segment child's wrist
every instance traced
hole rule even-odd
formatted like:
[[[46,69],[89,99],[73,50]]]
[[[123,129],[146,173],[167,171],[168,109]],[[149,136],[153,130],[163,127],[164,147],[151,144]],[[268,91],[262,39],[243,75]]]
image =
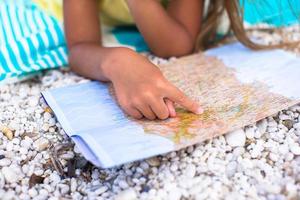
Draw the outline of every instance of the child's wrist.
[[[122,70],[120,69],[124,64],[123,59],[129,59],[130,54],[132,54],[135,52],[130,49],[121,47],[119,48],[112,48],[107,54],[105,58],[105,59],[102,60],[101,67],[103,75],[111,81],[113,81],[118,75]]]

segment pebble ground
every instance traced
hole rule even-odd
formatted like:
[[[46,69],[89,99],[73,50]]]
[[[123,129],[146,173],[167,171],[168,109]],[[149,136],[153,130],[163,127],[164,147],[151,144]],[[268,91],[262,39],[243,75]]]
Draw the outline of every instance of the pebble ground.
[[[153,200],[163,200],[240,199],[295,200],[300,199],[300,104],[282,111],[257,123],[228,134],[179,151],[105,170],[94,167],[84,159],[62,129],[40,95],[43,90],[87,81],[66,70],[52,70],[25,82],[0,86],[0,199],[33,199],[37,200],[48,199],[54,200],[75,199],[105,199],[128,200],[136,199]],[[260,38],[268,44],[279,40],[275,33],[267,34],[254,31],[253,35]],[[285,36],[293,40],[300,39],[300,32],[298,28],[287,28]],[[149,56],[154,63],[167,62],[152,56]],[[299,48],[293,50],[299,53]]]

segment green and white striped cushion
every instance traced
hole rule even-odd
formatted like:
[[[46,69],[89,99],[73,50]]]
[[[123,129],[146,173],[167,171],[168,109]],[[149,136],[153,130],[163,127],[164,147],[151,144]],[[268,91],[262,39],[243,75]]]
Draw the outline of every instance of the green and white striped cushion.
[[[0,0],[0,83],[18,80],[20,78],[33,73],[46,69],[54,68],[66,65],[67,63],[67,51],[62,26],[58,21],[41,10],[32,2],[27,0]]]

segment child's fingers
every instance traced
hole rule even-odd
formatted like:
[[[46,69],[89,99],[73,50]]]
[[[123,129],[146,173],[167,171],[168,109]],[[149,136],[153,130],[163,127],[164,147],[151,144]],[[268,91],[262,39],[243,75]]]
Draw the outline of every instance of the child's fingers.
[[[174,107],[174,103],[170,100],[168,99],[166,99],[164,100],[169,111],[169,116],[172,117],[176,117],[176,112]]]
[[[161,100],[153,100],[151,101],[150,99],[149,105],[150,105],[152,110],[158,118],[163,120],[164,119],[165,119],[169,117],[169,111],[167,106],[163,99],[159,99]]]
[[[168,91],[168,95],[166,97],[182,106],[188,110],[196,114],[200,114],[203,113],[203,110],[200,105],[196,102],[188,98],[184,93],[174,86],[171,86]]]
[[[156,115],[154,113],[151,109],[150,106],[149,107],[146,103],[145,105],[137,106],[136,109],[138,109],[143,115],[145,117],[150,120],[152,120],[156,119]]]
[[[140,119],[143,118],[143,115],[136,109],[128,107],[125,107],[123,108],[126,113],[132,117],[136,119]]]

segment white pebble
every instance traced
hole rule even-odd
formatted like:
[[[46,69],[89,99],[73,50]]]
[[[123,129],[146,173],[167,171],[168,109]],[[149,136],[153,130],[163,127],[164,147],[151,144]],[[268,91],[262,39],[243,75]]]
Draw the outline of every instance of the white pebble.
[[[249,139],[253,139],[255,134],[255,129],[252,127],[247,127],[245,130],[246,137]]]
[[[28,153],[28,149],[23,147],[19,148],[20,155],[21,154],[23,154],[24,155]]]
[[[168,195],[168,199],[173,200],[180,200],[182,196],[181,190],[177,189],[179,188],[175,188],[171,190]]]
[[[7,158],[4,158],[0,160],[0,166],[3,166],[1,167],[6,166],[7,166],[11,164],[11,160]]]
[[[70,188],[71,192],[75,192],[77,188],[77,180],[74,178],[72,178],[70,182]]]
[[[280,114],[282,115],[279,115],[279,119],[283,120],[287,120],[290,119],[290,116],[284,114]]]
[[[46,132],[48,131],[50,127],[48,123],[44,123],[42,126],[42,130]]]
[[[287,144],[281,144],[283,145],[279,145],[278,150],[282,155],[284,155],[289,152],[289,148]]]
[[[137,198],[136,192],[131,188],[128,189],[123,191],[118,194],[115,198],[115,200],[136,200]]]
[[[258,129],[261,134],[264,134],[266,131],[268,124],[266,119],[262,119],[264,120],[259,121],[257,124]]]
[[[188,165],[187,165],[186,169],[185,174],[187,177],[192,178],[194,177],[196,173],[196,169],[195,165],[191,164],[190,164]]]
[[[128,183],[124,180],[120,180],[118,183],[119,187],[123,189],[129,188],[128,187]]]
[[[109,189],[105,186],[103,186],[101,187],[95,191],[96,196],[97,195],[100,195],[107,191]]]
[[[244,146],[245,144],[246,139],[245,132],[241,129],[237,129],[239,130],[236,130],[225,135],[226,140],[229,146],[230,145],[232,147]]]
[[[32,107],[33,107],[37,106],[39,102],[38,98],[34,97],[31,97],[28,102],[29,106]]]
[[[59,183],[61,179],[59,175],[56,173],[52,173],[49,177],[49,178],[52,183],[50,184],[55,185]]]
[[[20,175],[20,174],[17,168],[11,166],[9,167],[3,167],[2,169],[2,173],[4,176],[7,183],[15,183],[21,178]]]
[[[275,162],[279,161],[278,160],[278,155],[274,153],[271,152],[269,155],[270,159]]]
[[[21,141],[20,145],[22,145],[20,146],[28,149],[30,148],[32,143],[33,143],[32,139],[28,137],[25,137],[25,139]]]
[[[30,197],[32,197],[32,198],[37,196],[38,194],[37,190],[35,188],[30,188],[28,191],[28,195],[29,193]]]
[[[51,114],[49,112],[45,112],[43,116],[45,121],[47,121],[52,118]]]
[[[290,151],[295,155],[300,155],[300,146],[299,145],[295,143],[295,144],[290,145]]]
[[[294,124],[293,127],[296,129],[300,129],[300,122],[298,122]]]
[[[35,147],[40,151],[45,150],[49,145],[49,140],[43,137],[40,138],[34,142]]]
[[[20,139],[18,138],[13,138],[11,142],[16,145],[19,145],[20,143]]]
[[[235,161],[233,161],[229,163],[228,164],[226,167],[226,175],[229,177],[233,176],[235,174],[237,167],[237,162]]]
[[[48,196],[49,193],[48,192],[46,189],[43,189],[39,190],[39,195],[46,196]]]

